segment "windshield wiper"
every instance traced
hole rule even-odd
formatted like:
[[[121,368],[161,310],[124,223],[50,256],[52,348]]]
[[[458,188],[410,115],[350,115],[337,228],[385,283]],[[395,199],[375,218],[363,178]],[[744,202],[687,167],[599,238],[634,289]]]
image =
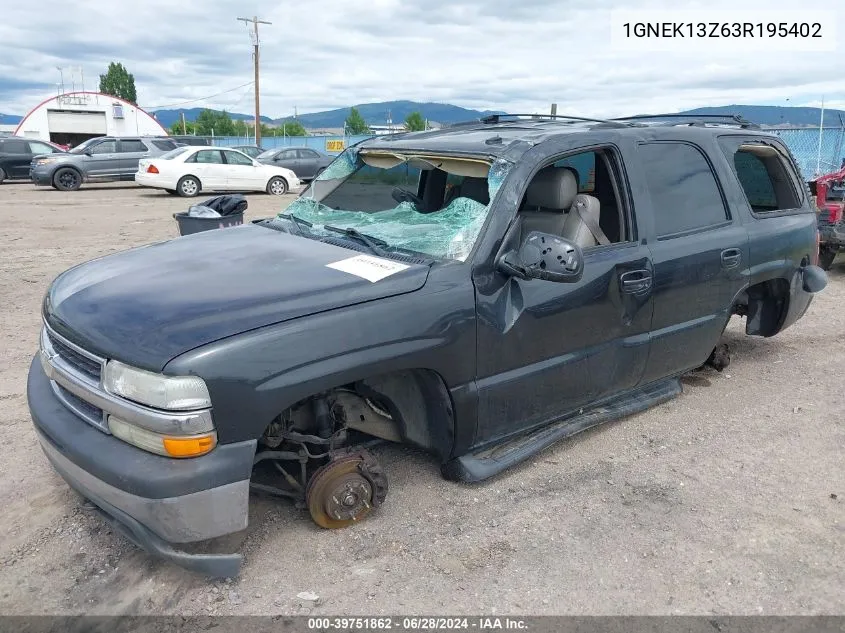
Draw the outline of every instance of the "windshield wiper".
[[[314,225],[308,221],[298,217],[292,214],[280,214],[279,218],[280,217],[287,219],[293,222],[298,228],[300,233],[302,232],[301,227],[304,226],[310,229]]]
[[[356,240],[360,243],[368,247],[372,253],[385,258],[387,254],[382,247],[387,247],[388,243],[383,240],[361,233],[355,229],[350,227],[346,228],[342,228],[329,225],[323,225],[324,229],[330,231],[343,234]]]

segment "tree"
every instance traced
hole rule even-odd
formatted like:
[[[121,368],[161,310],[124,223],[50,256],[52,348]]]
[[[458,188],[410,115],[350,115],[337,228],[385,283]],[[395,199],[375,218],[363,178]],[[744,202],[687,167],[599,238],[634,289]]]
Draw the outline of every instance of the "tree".
[[[111,62],[108,67],[107,71],[104,75],[100,75],[99,89],[100,93],[118,97],[133,104],[137,104],[137,97],[134,76],[120,63]]]
[[[169,128],[169,134],[179,136],[184,134],[191,135],[196,135],[196,126],[194,122],[190,121],[186,121],[184,131],[183,130],[182,121],[177,121]]]
[[[407,116],[405,120],[405,126],[408,131],[422,131],[426,129],[426,122],[419,111],[414,111]]]
[[[296,120],[291,121],[286,121],[280,125],[277,129],[271,132],[271,135],[282,136],[292,136],[296,137],[303,136],[307,136],[307,132],[302,123]]]
[[[351,135],[358,135],[367,134],[370,132],[369,127],[357,108],[351,107],[350,113],[346,119],[345,126],[347,133]]]
[[[203,135],[226,136],[232,136],[236,135],[234,122],[226,111],[217,111],[208,109],[204,109],[197,117],[195,124],[196,128],[196,134]]]

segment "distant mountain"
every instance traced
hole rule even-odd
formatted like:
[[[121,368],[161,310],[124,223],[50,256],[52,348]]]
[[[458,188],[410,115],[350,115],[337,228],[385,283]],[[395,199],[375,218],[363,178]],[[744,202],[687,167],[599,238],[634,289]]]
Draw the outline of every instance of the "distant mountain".
[[[685,114],[738,114],[751,121],[763,125],[786,125],[818,127],[821,114],[820,108],[808,107],[792,107],[757,105],[730,105],[726,106],[697,108],[683,112]],[[824,118],[824,127],[839,127],[845,125],[845,111],[839,110],[825,109]]]
[[[12,115],[0,113],[0,125],[9,125],[18,124],[22,120],[22,116],[16,115]]]
[[[205,108],[192,108],[188,109],[163,109],[150,112],[163,127],[168,128],[180,120],[180,113],[184,112],[186,121],[195,121],[197,117]],[[234,120],[239,120],[254,121],[254,114],[248,114],[228,112],[229,116]],[[271,123],[272,119],[266,116],[262,116],[260,120],[264,123]]]
[[[475,119],[490,114],[501,113],[501,111],[479,111],[449,104],[428,102],[424,103],[404,100],[355,105],[366,122],[371,125],[386,125],[389,116],[393,123],[400,125],[404,122],[406,117],[414,111],[419,111],[425,119],[440,123],[453,123]],[[351,108],[347,107],[321,112],[301,114],[295,118],[307,128],[342,128]],[[276,124],[291,120],[292,116],[275,120]]]

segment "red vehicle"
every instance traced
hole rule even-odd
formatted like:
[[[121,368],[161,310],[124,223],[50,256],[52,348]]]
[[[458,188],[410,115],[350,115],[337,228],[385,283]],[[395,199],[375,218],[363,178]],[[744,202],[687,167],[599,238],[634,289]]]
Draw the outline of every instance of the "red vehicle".
[[[843,219],[845,207],[845,166],[838,171],[824,175],[808,183],[812,194],[816,197],[816,202],[818,209],[819,251],[819,266],[825,270],[829,270],[837,254],[845,250],[845,219]]]

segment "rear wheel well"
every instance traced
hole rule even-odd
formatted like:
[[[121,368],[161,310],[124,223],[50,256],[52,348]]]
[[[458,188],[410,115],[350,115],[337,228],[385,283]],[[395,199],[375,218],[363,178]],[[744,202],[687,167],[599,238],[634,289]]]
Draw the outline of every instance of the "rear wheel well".
[[[734,313],[747,317],[746,326],[746,334],[769,337],[778,333],[782,326],[788,310],[790,294],[790,284],[786,279],[776,278],[748,287],[737,300],[734,309]]]

